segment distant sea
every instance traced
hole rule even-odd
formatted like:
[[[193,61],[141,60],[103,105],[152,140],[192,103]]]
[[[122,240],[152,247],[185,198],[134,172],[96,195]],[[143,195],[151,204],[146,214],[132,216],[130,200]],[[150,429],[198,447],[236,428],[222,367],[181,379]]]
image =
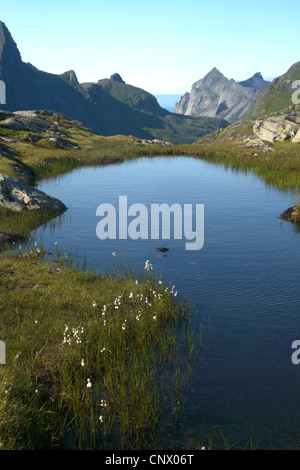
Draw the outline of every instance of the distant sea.
[[[175,94],[177,95],[169,94],[162,94],[154,95],[156,98],[160,106],[165,109],[171,112],[174,112],[176,102],[179,102],[181,97],[184,93],[180,94]]]

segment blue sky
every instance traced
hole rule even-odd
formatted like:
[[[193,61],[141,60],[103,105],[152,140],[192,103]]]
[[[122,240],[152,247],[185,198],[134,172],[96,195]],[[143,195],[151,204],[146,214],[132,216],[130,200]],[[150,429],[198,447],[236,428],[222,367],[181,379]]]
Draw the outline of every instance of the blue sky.
[[[127,0],[84,0],[53,0],[46,2],[34,0],[10,0],[2,3],[0,17],[5,23],[17,43],[24,61],[30,62],[40,69],[53,73],[61,73],[74,68],[80,82],[93,81],[109,77],[117,71],[127,83],[143,88],[152,93],[183,93],[190,90],[192,84],[216,66],[227,77],[242,81],[259,71],[266,77],[275,77],[281,75],[294,63],[299,61],[300,31],[299,25],[300,11],[300,0],[251,0],[247,2],[240,0],[151,0],[147,1]]]

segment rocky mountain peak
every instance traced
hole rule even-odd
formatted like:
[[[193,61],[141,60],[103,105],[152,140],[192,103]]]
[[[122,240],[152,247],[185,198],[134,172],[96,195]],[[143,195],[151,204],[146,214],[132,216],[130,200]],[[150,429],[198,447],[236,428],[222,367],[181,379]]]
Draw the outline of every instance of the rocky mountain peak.
[[[111,80],[121,83],[125,84],[125,82],[122,78],[118,73],[113,73],[115,74],[111,75],[110,80]]]
[[[239,86],[240,85],[247,88],[248,87],[253,88],[257,90],[262,92],[263,91],[269,86],[271,82],[264,80],[262,75],[259,71],[250,78],[244,81],[239,82]]]
[[[9,31],[4,23],[0,20],[0,75],[2,75],[4,67],[6,68],[16,64],[16,63],[21,63],[21,56],[16,44],[13,39]]]
[[[215,67],[210,71],[210,72],[205,75],[202,79],[195,83],[201,83],[199,82],[206,84],[213,83],[223,79],[224,78],[225,78],[223,74]]]
[[[75,72],[73,71],[75,70],[70,70],[60,75],[62,79],[66,81],[67,83],[73,87],[75,87],[80,84],[79,83]]]

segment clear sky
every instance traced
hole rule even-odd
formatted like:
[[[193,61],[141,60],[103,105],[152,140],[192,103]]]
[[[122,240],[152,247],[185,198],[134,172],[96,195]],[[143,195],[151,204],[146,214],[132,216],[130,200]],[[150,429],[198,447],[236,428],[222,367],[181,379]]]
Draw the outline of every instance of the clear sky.
[[[300,0],[294,0],[184,0],[47,0],[8,0],[1,2],[0,19],[6,24],[18,46],[24,61],[30,62],[41,70],[58,74],[71,69],[75,70],[80,82],[93,81],[109,77],[117,71],[127,83],[140,87],[154,94],[163,93],[180,94],[190,90],[192,83],[200,79],[215,66],[227,77],[239,80],[247,79],[259,70],[265,78],[281,76],[294,63],[300,60]]]

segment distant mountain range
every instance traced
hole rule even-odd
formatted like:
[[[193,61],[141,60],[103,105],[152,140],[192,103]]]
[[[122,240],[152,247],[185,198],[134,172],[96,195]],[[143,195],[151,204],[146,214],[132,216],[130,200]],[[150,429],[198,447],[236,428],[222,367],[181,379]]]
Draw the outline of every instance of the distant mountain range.
[[[60,112],[74,119],[82,122],[104,136],[120,134],[125,135],[134,135],[141,138],[166,140],[175,144],[180,143],[192,143],[208,133],[215,131],[228,125],[227,120],[220,118],[183,116],[169,112],[161,107],[154,96],[144,90],[126,84],[118,74],[114,74],[108,79],[100,80],[96,83],[88,83],[80,84],[74,71],[67,71],[61,75],[57,75],[40,71],[31,64],[23,62],[18,48],[5,24],[0,21],[0,79],[6,83],[6,105],[1,105],[2,109],[10,111],[29,110],[50,110]]]
[[[261,74],[257,73],[252,77],[247,80],[237,83],[234,79],[228,80],[217,68],[213,68],[206,76],[192,85],[191,92],[183,95],[180,100],[175,106],[175,113],[191,116],[196,116],[217,117],[225,119],[231,124],[239,120],[249,112],[259,94],[263,92],[271,83],[264,80]]]

